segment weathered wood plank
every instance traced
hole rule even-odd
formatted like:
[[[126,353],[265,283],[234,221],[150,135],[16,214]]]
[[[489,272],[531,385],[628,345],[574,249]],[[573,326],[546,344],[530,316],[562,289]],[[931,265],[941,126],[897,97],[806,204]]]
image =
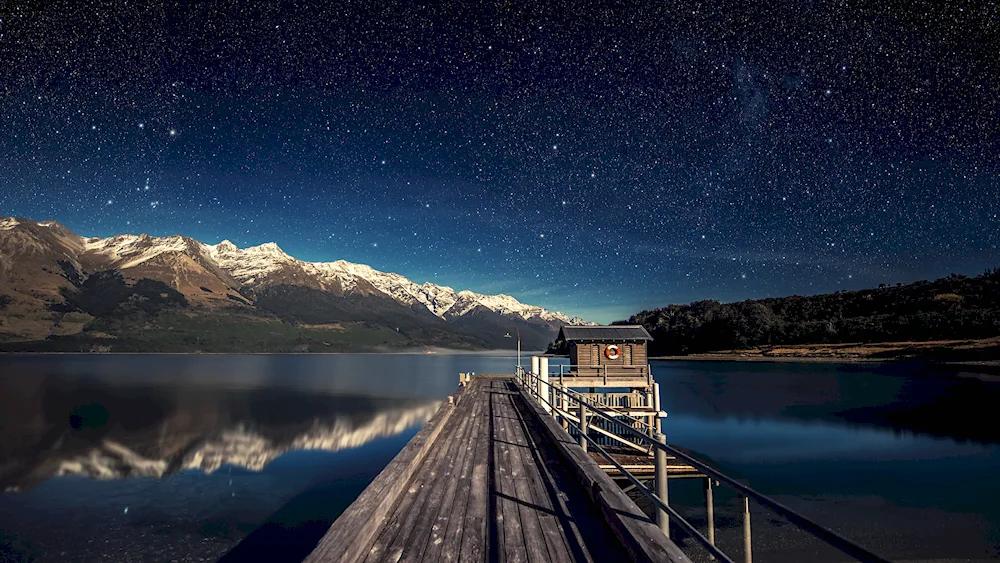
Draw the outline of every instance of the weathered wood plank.
[[[578,530],[569,515],[567,507],[562,503],[555,483],[547,468],[529,429],[529,421],[525,419],[521,412],[524,405],[523,401],[514,408],[514,415],[524,435],[526,448],[522,453],[526,466],[533,466],[536,470],[527,472],[528,485],[535,503],[540,508],[538,515],[539,526],[544,538],[549,561],[556,563],[569,563],[573,561],[566,535],[567,531],[560,524],[557,516],[565,516],[570,523],[568,532],[578,534]],[[582,535],[574,539],[582,546]],[[588,554],[584,553],[586,561],[592,561]]]
[[[404,491],[408,488],[411,478],[427,455],[432,449],[436,439],[454,413],[455,407],[445,403],[439,410],[334,523],[320,541],[314,551],[305,559],[305,563],[316,563],[332,561],[357,561],[367,554],[369,547]]]
[[[502,396],[500,413],[508,444],[510,466],[509,468],[513,483],[513,495],[517,508],[519,523],[528,560],[534,562],[545,562],[549,561],[548,550],[539,522],[539,499],[535,498],[528,483],[528,473],[538,473],[537,466],[530,460],[523,457],[522,452],[527,450],[527,438],[517,420],[513,403],[514,394],[507,394]]]
[[[396,529],[392,535],[385,534],[378,539],[369,551],[376,561],[405,561],[419,560],[429,533],[429,523],[425,529],[427,505],[431,498],[442,495],[451,453],[455,450],[464,427],[462,424],[463,416],[470,408],[470,402],[465,402],[461,406],[457,406],[455,414],[446,429],[442,431],[437,440],[435,449],[425,459],[422,467],[414,477],[411,486],[408,490],[408,507],[403,502],[397,509],[397,513],[387,526],[387,530]]]
[[[428,486],[425,501],[405,543],[401,561],[418,561],[425,560],[424,553],[435,535],[442,541],[439,534],[434,534],[435,517],[440,510],[441,503],[450,488],[452,492],[457,479],[455,473],[458,468],[455,464],[456,457],[464,451],[464,444],[472,427],[468,422],[468,415],[473,405],[467,403],[459,416],[450,423],[456,427],[456,431],[446,440],[439,440],[439,457],[429,477],[431,480]],[[436,559],[425,559],[429,561],[436,561]]]
[[[412,479],[407,490],[399,500],[394,508],[391,516],[383,525],[381,533],[376,537],[363,560],[367,563],[398,560],[402,555],[404,546],[399,544],[407,538],[415,520],[419,515],[420,507],[430,486],[428,475],[431,471],[426,466],[434,464],[439,459],[437,450],[428,455],[423,465]],[[450,427],[439,435],[439,443],[449,438],[449,432],[454,427]]]
[[[504,420],[503,401],[509,401],[509,396],[500,385],[491,389],[495,420],[494,427],[495,463],[494,468],[498,497],[497,502],[500,525],[497,529],[502,529],[502,543],[498,541],[500,560],[515,563],[527,563],[527,555],[521,523],[518,504],[513,499],[517,498],[514,482],[510,438]]]
[[[596,488],[602,477],[607,477],[593,462],[589,463],[584,462],[590,457],[578,445],[574,439],[524,391],[519,389],[521,395],[528,407],[554,444],[558,446],[557,451],[567,460],[567,464],[574,473],[576,478],[587,492],[592,500],[596,500]]]
[[[459,483],[462,479],[467,467],[466,461],[475,425],[481,417],[477,415],[483,406],[481,401],[471,402],[463,412],[464,416],[461,420],[455,419],[454,424],[463,426],[455,439],[455,444],[450,446],[443,474],[438,478],[444,482],[438,486],[437,494],[432,494],[425,507],[421,525],[413,531],[414,540],[419,541],[422,536],[427,536],[422,549],[415,545],[412,554],[407,553],[402,560],[421,560],[437,562],[441,559],[442,544],[446,541],[445,533],[454,513],[453,505]]]
[[[462,532],[458,561],[486,561],[491,548],[491,541],[497,540],[489,535],[490,528],[496,524],[495,515],[490,509],[492,493],[490,489],[491,483],[490,458],[492,454],[492,410],[488,402],[490,398],[488,384],[480,383],[478,391],[479,395],[477,400],[484,403],[483,419],[476,442],[465,521]]]
[[[439,453],[436,447],[435,450],[427,455],[423,463],[411,480],[407,489],[398,501],[391,515],[383,524],[381,533],[374,540],[364,561],[369,562],[383,561],[390,558],[389,549],[398,536],[407,533],[410,525],[415,517],[414,506],[422,497],[420,493],[425,490],[427,484],[427,464],[433,464]],[[449,425],[438,437],[437,443],[441,444],[448,439],[450,432],[454,431],[455,426]],[[396,556],[401,556],[401,551]],[[460,416],[459,413],[452,416]]]
[[[472,426],[467,440],[463,445],[464,450],[461,461],[461,468],[452,497],[449,502],[443,503],[436,520],[443,540],[440,544],[433,544],[429,547],[425,558],[429,561],[458,561],[462,538],[468,513],[469,498],[472,482],[472,473],[475,461],[475,454],[481,435],[481,429],[484,423],[484,403],[478,395],[480,386],[476,386],[477,396],[468,423]]]
[[[574,515],[568,504],[568,496],[563,494],[561,490],[557,490],[556,496],[557,516],[561,521],[556,523],[561,527],[561,537],[567,550],[566,557],[571,561],[581,561],[592,563],[598,559],[590,554],[590,550],[582,548],[588,543],[578,524],[578,520]],[[548,480],[556,484],[555,474],[549,471],[548,464],[543,463],[541,466]]]

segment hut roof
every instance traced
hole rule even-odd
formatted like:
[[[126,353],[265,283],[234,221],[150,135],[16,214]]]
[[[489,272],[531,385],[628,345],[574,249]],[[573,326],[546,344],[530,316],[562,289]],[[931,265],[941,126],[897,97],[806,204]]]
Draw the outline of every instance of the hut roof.
[[[613,326],[563,326],[558,334],[557,341],[575,341],[612,342],[637,341],[649,341],[653,339],[642,325],[615,325]]]

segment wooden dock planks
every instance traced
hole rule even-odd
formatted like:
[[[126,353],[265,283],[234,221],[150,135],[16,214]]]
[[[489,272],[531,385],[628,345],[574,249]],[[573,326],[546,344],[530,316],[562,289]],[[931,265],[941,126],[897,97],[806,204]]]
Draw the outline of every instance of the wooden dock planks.
[[[310,563],[337,561],[483,561],[536,563],[586,561],[627,561],[635,551],[634,539],[622,544],[620,521],[606,521],[607,503],[595,502],[593,484],[581,483],[572,464],[579,461],[560,454],[562,437],[553,442],[548,426],[508,378],[477,378],[462,390],[455,405],[446,405],[338,519],[306,561]],[[648,530],[636,529],[644,536]]]

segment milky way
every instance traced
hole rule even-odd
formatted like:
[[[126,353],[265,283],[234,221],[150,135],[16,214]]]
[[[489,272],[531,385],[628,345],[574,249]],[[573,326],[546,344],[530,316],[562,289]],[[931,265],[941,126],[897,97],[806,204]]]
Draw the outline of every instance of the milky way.
[[[606,321],[669,302],[815,293],[965,273],[1000,265],[1000,10],[995,3],[869,2],[771,2],[771,7],[697,3],[528,2],[338,2],[325,8],[310,2],[159,2],[48,2],[0,8],[0,214],[59,220],[84,235],[183,233],[213,244],[226,237],[241,245],[275,241],[293,256],[311,260],[347,259],[410,277],[488,293],[507,292],[527,302]]]

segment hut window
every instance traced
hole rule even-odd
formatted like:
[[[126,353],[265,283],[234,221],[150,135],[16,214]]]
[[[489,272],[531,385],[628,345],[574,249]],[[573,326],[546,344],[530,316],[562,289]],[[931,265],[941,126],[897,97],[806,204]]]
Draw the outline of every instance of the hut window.
[[[632,365],[632,346],[628,344],[623,346],[623,363],[626,365]]]
[[[600,351],[598,345],[591,345],[591,365],[600,365]]]

